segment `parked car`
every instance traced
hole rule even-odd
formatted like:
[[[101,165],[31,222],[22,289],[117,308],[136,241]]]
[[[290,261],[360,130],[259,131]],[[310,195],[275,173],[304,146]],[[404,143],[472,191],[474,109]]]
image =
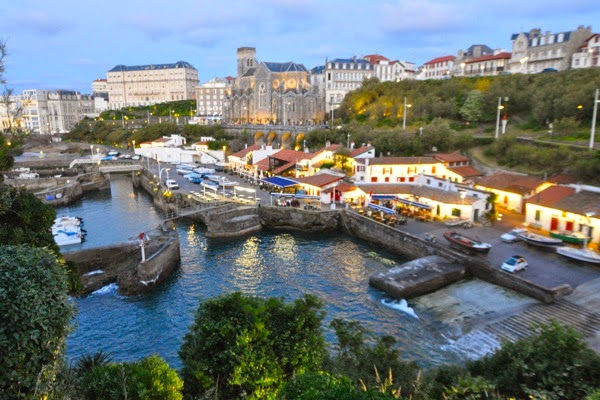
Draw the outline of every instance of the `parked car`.
[[[167,179],[166,181],[165,179],[165,186],[170,190],[175,190],[179,189],[179,185],[178,184],[175,180],[171,179]]]
[[[139,155],[135,155],[130,158],[133,160],[140,160],[140,156]]]
[[[527,270],[528,264],[525,258],[519,255],[514,255],[510,257],[502,264],[501,269],[505,270],[512,273],[515,273],[522,270]]]
[[[503,242],[509,243],[513,243],[517,241],[521,240],[518,235],[527,231],[526,229],[522,228],[514,228],[514,229],[506,233],[501,235],[500,237]]]
[[[105,161],[112,161],[117,160],[117,156],[108,155],[104,157],[100,160]]]
[[[112,150],[107,153],[108,156],[119,156],[120,154],[120,152],[116,150]]]

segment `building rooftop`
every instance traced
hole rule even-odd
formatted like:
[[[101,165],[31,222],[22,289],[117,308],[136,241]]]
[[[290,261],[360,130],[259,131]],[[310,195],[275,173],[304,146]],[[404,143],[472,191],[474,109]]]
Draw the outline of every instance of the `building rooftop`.
[[[132,66],[118,65],[107,72],[118,72],[139,71],[159,69],[169,69],[184,68],[195,69],[190,63],[183,61],[179,61],[175,63],[165,64],[156,64],[142,65]]]

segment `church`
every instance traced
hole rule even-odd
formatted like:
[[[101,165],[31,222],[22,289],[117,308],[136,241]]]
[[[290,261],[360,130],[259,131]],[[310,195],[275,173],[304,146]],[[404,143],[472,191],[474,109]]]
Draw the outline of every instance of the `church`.
[[[318,125],[322,124],[325,118],[325,101],[323,96],[319,94],[318,88],[310,84],[310,73],[303,65],[292,62],[279,63],[273,62],[258,62],[256,56],[256,49],[252,47],[237,48],[237,77],[224,102],[224,119],[232,123],[241,124],[273,124],[291,126]]]

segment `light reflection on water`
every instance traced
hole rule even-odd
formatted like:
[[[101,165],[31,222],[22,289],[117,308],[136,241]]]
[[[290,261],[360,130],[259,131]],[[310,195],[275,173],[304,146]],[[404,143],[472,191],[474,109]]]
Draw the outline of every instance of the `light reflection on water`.
[[[117,295],[115,288],[74,300],[78,307],[77,328],[68,341],[67,353],[72,358],[100,350],[111,352],[117,361],[133,361],[156,352],[175,368],[181,367],[177,353],[201,300],[236,291],[263,297],[272,296],[295,299],[306,293],[315,295],[326,304],[325,334],[330,341],[333,335],[327,325],[335,318],[357,320],[377,334],[394,336],[401,344],[403,357],[428,365],[457,360],[457,354],[447,349],[447,342],[438,330],[440,325],[429,319],[425,310],[417,310],[420,320],[381,304],[384,294],[369,287],[367,278],[375,272],[385,270],[403,261],[396,256],[370,247],[366,243],[338,234],[321,235],[297,233],[265,231],[235,239],[221,240],[206,238],[204,226],[180,220],[177,224],[181,244],[181,266],[172,277],[153,293],[129,298]],[[136,192],[127,177],[112,178],[110,191],[91,194],[82,202],[58,211],[84,217],[89,240],[80,247],[103,245],[127,239],[158,224],[158,214],[152,205],[152,199],[143,193]]]

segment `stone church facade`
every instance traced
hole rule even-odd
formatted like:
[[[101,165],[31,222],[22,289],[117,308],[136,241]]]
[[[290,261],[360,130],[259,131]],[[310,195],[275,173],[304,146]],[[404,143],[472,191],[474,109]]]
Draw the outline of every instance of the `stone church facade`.
[[[310,73],[303,65],[292,62],[279,63],[269,62],[258,62],[256,56],[256,49],[252,47],[242,47],[237,50],[237,78],[234,86],[230,88],[224,102],[224,120],[229,123],[240,124],[271,124],[297,126],[308,125],[319,125],[323,123],[325,116],[325,105],[324,96],[320,95],[317,87],[310,86]]]

